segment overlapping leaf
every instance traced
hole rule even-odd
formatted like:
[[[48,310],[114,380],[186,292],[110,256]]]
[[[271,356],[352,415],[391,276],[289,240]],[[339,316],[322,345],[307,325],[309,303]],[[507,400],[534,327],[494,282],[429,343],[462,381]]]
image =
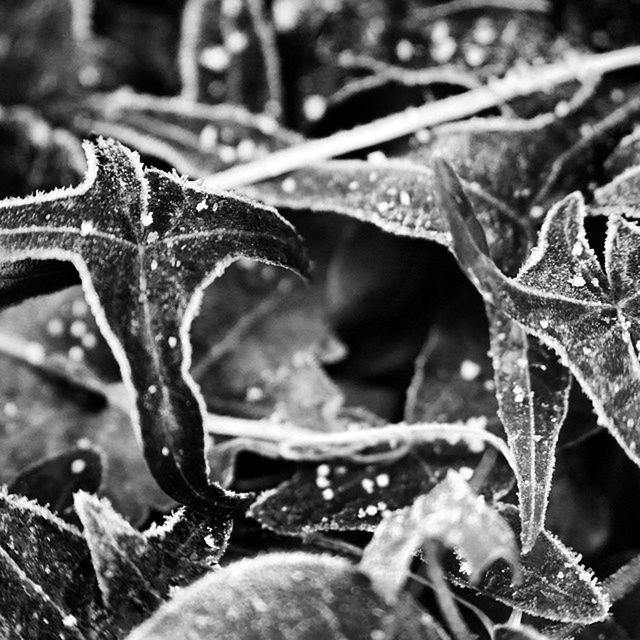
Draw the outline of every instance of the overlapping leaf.
[[[422,545],[431,541],[440,542],[446,547],[456,550],[465,560],[472,581],[477,583],[484,571],[499,559],[504,559],[511,565],[515,582],[519,579],[519,554],[513,531],[495,510],[486,504],[483,498],[478,496],[458,473],[450,470],[444,479],[427,494],[419,496],[411,506],[387,515],[376,529],[372,540],[365,549],[360,565],[361,570],[368,574],[379,591],[388,601],[394,601],[407,579],[412,559]]]
[[[517,585],[512,584],[510,566],[497,563],[485,573],[480,582],[474,585],[475,589],[514,608],[535,616],[566,622],[592,623],[605,619],[609,608],[609,600],[590,571],[581,565],[579,556],[567,548],[549,532],[543,530],[530,551],[520,556],[522,579]],[[499,511],[519,538],[520,526],[517,508],[505,505]],[[468,583],[468,578],[462,579],[463,573],[452,568],[451,576],[455,581]]]
[[[206,510],[211,500],[231,504],[238,501],[220,488],[208,485],[202,426],[202,400],[189,374],[190,356],[189,327],[199,305],[204,287],[232,261],[242,256],[302,270],[306,268],[299,239],[290,226],[269,209],[222,194],[210,193],[164,172],[145,170],[135,155],[117,143],[102,141],[86,146],[89,168],[85,181],[76,188],[23,199],[9,199],[2,202],[2,246],[6,263],[28,258],[70,260],[79,271],[88,302],[115,357],[135,405],[134,422],[140,427],[145,454],[155,478],[168,493],[184,502]]]
[[[122,89],[111,94],[92,96],[84,101],[74,119],[74,127],[83,133],[97,133],[115,138],[145,155],[168,164],[180,172],[195,178],[207,176],[240,162],[246,162],[266,156],[270,152],[300,142],[300,136],[279,126],[273,118],[264,114],[251,114],[241,105],[222,104],[213,106],[194,102],[181,97],[167,98],[138,94]]]
[[[640,461],[637,451],[640,440],[636,426],[640,410],[640,387],[637,349],[638,333],[636,266],[640,241],[637,227],[616,215],[609,219],[605,256],[606,276],[587,241],[584,228],[585,207],[580,194],[572,194],[553,207],[546,217],[538,242],[529,259],[515,279],[505,277],[472,237],[458,209],[450,208],[447,212],[457,257],[472,280],[487,299],[556,351],[571,370],[593,404],[597,415],[637,465]]]
[[[125,631],[143,620],[168,598],[172,588],[189,584],[212,569],[224,551],[231,527],[230,520],[208,521],[183,511],[172,515],[163,526],[148,530],[143,534],[132,528],[107,502],[85,493],[77,493],[75,499],[75,507],[81,522],[104,605],[110,613],[111,622],[119,629]]]
[[[266,492],[252,505],[250,513],[264,525],[278,532],[296,535],[318,531],[373,530],[385,513],[408,506],[420,495],[427,493],[441,481],[449,469],[470,473],[482,456],[452,435],[451,442],[417,444],[399,452],[381,453],[380,460],[365,464],[346,459],[338,459],[319,464],[305,464],[288,480],[274,490]],[[490,498],[499,497],[511,488],[510,470],[503,462],[497,462],[479,490]],[[483,443],[478,442],[478,450],[482,451]]]
[[[120,637],[135,624],[146,617],[169,596],[171,588],[187,585],[212,569],[225,549],[230,531],[230,521],[222,513],[208,519],[184,510],[176,512],[162,525],[140,533],[134,529],[104,501],[85,493],[76,494],[75,506],[84,528],[82,532],[59,519],[46,509],[24,498],[5,493],[1,494],[0,543],[0,573],[3,579],[0,588],[0,628],[10,637],[40,637],[44,633],[55,633],[57,637],[67,639]]]

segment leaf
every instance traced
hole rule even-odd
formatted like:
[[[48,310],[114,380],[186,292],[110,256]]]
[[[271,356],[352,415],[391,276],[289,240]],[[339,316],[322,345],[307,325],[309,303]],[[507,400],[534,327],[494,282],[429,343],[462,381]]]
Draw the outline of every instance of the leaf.
[[[521,555],[522,581],[513,586],[510,567],[495,565],[489,569],[474,587],[481,593],[523,612],[556,621],[590,624],[605,619],[608,613],[609,600],[590,571],[580,564],[580,557],[562,544],[555,536],[543,529],[530,552]],[[520,536],[520,525],[517,509],[509,504],[500,509],[500,514],[509,524],[516,536]],[[462,579],[462,574],[454,570],[450,574],[455,581],[461,584],[468,584],[467,578]]]
[[[346,349],[332,331],[322,299],[322,277],[316,264],[314,286],[308,287],[291,274],[266,265],[244,261],[234,265],[218,280],[209,287],[204,297],[199,318],[195,320],[192,331],[193,361],[192,375],[201,385],[204,398],[210,411],[220,414],[229,414],[257,418],[268,417],[318,431],[342,430],[344,421],[341,417],[344,401],[342,392],[322,368],[322,364],[340,361]]]
[[[39,637],[44,629],[55,631],[64,638],[84,638],[81,630],[86,624],[95,584],[90,564],[88,551],[80,532],[35,503],[3,491],[0,495],[0,593],[0,629],[8,634],[21,629],[21,637]]]
[[[0,58],[0,103],[7,105],[21,103],[39,104],[46,106],[48,102],[63,95],[77,93],[79,86],[78,72],[83,61],[75,36],[74,21],[83,12],[81,5],[67,0],[26,0],[22,2],[3,3],[0,9],[0,40],[2,44],[2,54]]]
[[[275,489],[264,493],[252,506],[249,513],[263,525],[278,532],[294,536],[319,531],[341,531],[358,530],[373,531],[385,513],[410,506],[417,497],[430,491],[440,482],[449,469],[469,474],[480,461],[483,444],[479,442],[479,449],[472,450],[452,436],[450,442],[417,444],[399,451],[379,452],[377,462],[375,452],[371,452],[369,463],[340,459],[331,460],[321,464],[303,464],[293,477]],[[481,492],[491,498],[501,496],[508,491],[512,482],[511,471],[501,462],[497,462],[481,486]]]
[[[12,195],[26,195],[35,191],[70,185],[78,182],[85,169],[85,159],[80,143],[67,131],[52,128],[32,110],[22,107],[8,109],[0,108],[0,142],[3,152],[0,156],[0,198]],[[18,302],[32,295],[36,295],[65,287],[78,281],[77,273],[70,265],[54,261],[44,261],[36,262],[28,260],[8,267],[0,264],[0,294],[3,299]]]
[[[233,563],[182,590],[153,616],[129,635],[128,640],[161,640],[181,637],[238,640],[251,637],[270,639],[294,637],[298,640],[315,640],[320,637],[329,640],[369,640],[373,637],[392,640],[425,638],[432,640],[443,638],[428,616],[422,621],[420,610],[405,599],[397,610],[388,607],[370,584],[368,578],[342,558],[296,552],[292,553],[271,553]]]
[[[55,191],[45,196],[0,201],[4,260],[53,259],[70,260],[79,271],[89,306],[114,354],[135,407],[132,419],[140,428],[146,458],[156,480],[169,495],[206,511],[213,501],[231,505],[240,499],[208,483],[204,454],[205,444],[202,429],[202,400],[188,373],[191,353],[188,332],[206,285],[232,261],[242,256],[305,270],[300,241],[290,226],[271,210],[227,196],[208,192],[168,174],[155,170],[144,170],[136,155],[115,142],[100,141],[85,145],[89,167],[84,183],[74,189]],[[127,280],[114,281],[114,272]],[[217,222],[224,213],[224,222]]]
[[[487,305],[491,335],[491,352],[494,359],[495,384],[499,407],[499,415],[506,432],[508,444],[516,459],[516,476],[519,492],[519,508],[523,523],[523,551],[529,550],[544,525],[555,462],[555,452],[560,430],[568,411],[571,376],[553,353],[533,337],[528,337],[520,326],[494,307]]]
[[[67,450],[63,453],[42,460],[21,471],[6,487],[11,494],[18,494],[35,501],[62,517],[68,517],[73,505],[73,494],[79,490],[94,493],[99,490],[102,480],[102,457],[96,449],[87,447]]]
[[[475,493],[459,473],[449,469],[445,478],[428,493],[418,497],[411,506],[387,515],[376,529],[371,541],[365,549],[359,568],[370,577],[377,590],[389,601],[394,601],[409,576],[410,565],[418,549],[428,541],[437,541],[454,550],[464,559],[472,582],[478,582],[484,571],[500,558],[504,559],[512,566],[514,583],[519,579],[519,554],[513,532],[493,508]]]
[[[640,409],[638,398],[637,316],[635,306],[637,286],[633,277],[638,233],[637,227],[616,216],[609,218],[605,256],[607,277],[603,272],[593,251],[588,245],[584,228],[585,207],[581,195],[576,192],[555,205],[547,215],[536,247],[515,280],[505,277],[473,241],[457,211],[448,210],[455,251],[459,261],[486,298],[491,298],[500,309],[557,352],[575,376],[583,390],[590,399],[602,424],[607,427],[633,462],[640,464],[636,450],[640,439],[635,426]]]
[[[429,337],[415,362],[415,372],[407,393],[404,414],[405,420],[410,423],[425,422],[448,422],[465,421],[474,417],[496,415],[497,407],[493,386],[491,362],[487,355],[488,346],[485,335],[480,334],[487,331],[482,321],[466,307],[451,317],[447,316],[430,330]]]
[[[520,503],[520,512],[523,519],[523,549],[526,553],[531,548],[543,526],[555,459],[555,449],[559,431],[567,412],[570,377],[554,356],[538,343],[527,340],[522,328],[508,318],[499,302],[490,297],[485,296],[490,324],[492,351],[499,413],[507,434],[509,445],[514,454]],[[470,270],[460,253],[459,226],[463,225],[475,247],[488,256],[489,250],[480,226],[474,215],[473,209],[452,169],[442,160],[435,165],[441,183],[439,198],[442,210],[453,238],[453,251],[468,274]],[[496,268],[502,278],[507,278]]]
[[[265,114],[252,114],[240,105],[222,104],[213,106],[194,102],[183,97],[167,98],[135,93],[124,88],[110,94],[92,96],[84,101],[74,119],[74,128],[87,135],[95,133],[115,138],[144,155],[169,164],[179,172],[194,177],[205,177],[238,163],[265,157],[268,153],[301,142],[300,136],[279,126],[273,118]]]
[[[118,403],[107,402],[103,394],[105,387],[101,381],[112,382],[120,379],[118,367],[92,316],[79,286],[49,296],[28,300],[0,314],[0,386],[0,483],[11,482],[22,470],[64,450],[90,446],[100,451],[105,460],[101,494],[110,499],[116,509],[137,526],[146,522],[150,508],[162,511],[170,509],[176,503],[161,490],[148,469],[131,425],[126,391],[122,386]]]
[[[129,525],[107,502],[80,491],[75,497],[75,507],[82,523],[104,604],[111,614],[112,622],[121,631],[126,631],[150,615],[169,595],[171,588],[188,584],[213,568],[224,549],[230,532],[230,521],[222,519],[212,526],[204,522],[199,526],[182,511],[171,516],[162,527],[156,527],[142,534]]]
[[[549,640],[546,636],[542,634],[532,627],[521,625],[514,626],[507,624],[494,626],[493,635],[493,640]]]
[[[228,102],[242,105],[256,112],[268,112],[280,117],[282,110],[283,91],[280,75],[280,63],[273,26],[266,13],[262,3],[255,0],[242,0],[236,3],[224,2],[220,0],[191,0],[186,3],[183,14],[179,61],[182,83],[182,94],[187,100],[205,102]]]

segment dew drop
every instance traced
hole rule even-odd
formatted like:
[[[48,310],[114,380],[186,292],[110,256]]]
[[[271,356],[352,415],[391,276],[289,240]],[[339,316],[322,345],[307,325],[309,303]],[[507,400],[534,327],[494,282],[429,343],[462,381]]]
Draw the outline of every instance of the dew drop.
[[[303,104],[303,111],[306,119],[313,122],[319,120],[324,114],[326,110],[326,100],[322,96],[315,94],[306,97]]]

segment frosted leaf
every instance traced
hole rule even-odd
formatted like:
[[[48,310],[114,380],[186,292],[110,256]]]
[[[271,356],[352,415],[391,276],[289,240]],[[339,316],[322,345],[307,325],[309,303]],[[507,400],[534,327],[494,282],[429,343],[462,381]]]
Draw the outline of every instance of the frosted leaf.
[[[205,510],[215,501],[234,504],[239,498],[208,482],[203,427],[203,401],[188,372],[191,356],[189,329],[200,302],[203,289],[234,260],[242,256],[300,270],[307,268],[300,240],[291,227],[271,209],[221,193],[204,190],[173,175],[143,167],[137,155],[117,143],[100,140],[95,144],[85,144],[89,170],[80,186],[24,198],[10,198],[0,202],[1,219],[0,242],[5,263],[29,258],[71,261],[80,274],[87,301],[113,353],[134,406],[131,415],[140,431],[146,459],[159,485],[172,497]],[[195,206],[205,198],[222,213],[214,217],[199,213]],[[167,336],[180,336],[180,348],[168,348]],[[83,235],[80,224],[92,219],[93,232]],[[152,225],[145,227],[140,220],[150,211],[154,212]],[[147,393],[151,384],[158,386],[158,394]],[[156,269],[149,268],[153,259],[159,264]]]

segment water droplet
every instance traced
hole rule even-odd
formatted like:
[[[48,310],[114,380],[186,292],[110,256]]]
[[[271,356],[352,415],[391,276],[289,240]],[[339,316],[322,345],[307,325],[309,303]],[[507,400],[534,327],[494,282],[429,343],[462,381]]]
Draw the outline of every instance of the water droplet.
[[[47,331],[49,335],[53,337],[57,337],[61,336],[64,332],[65,325],[62,319],[57,317],[49,320],[47,324]]]
[[[460,376],[463,380],[470,381],[475,380],[479,376],[481,372],[481,368],[479,364],[470,360],[465,359],[460,366]]]
[[[366,493],[371,494],[373,493],[375,488],[375,484],[373,480],[369,478],[363,478],[361,482],[362,487]]]
[[[82,236],[86,236],[91,233],[94,229],[94,226],[92,221],[88,220],[89,221],[83,221],[80,226],[80,235]]]
[[[303,104],[303,112],[307,120],[311,121],[311,122],[319,120],[324,114],[326,110],[326,99],[319,95],[314,94],[306,97]]]
[[[413,44],[409,40],[405,39],[400,39],[396,45],[396,55],[398,59],[403,62],[406,62],[412,59],[415,53],[415,49]]]
[[[294,193],[297,187],[296,180],[292,177],[288,177],[283,180],[281,184],[281,188],[283,192],[289,194]]]
[[[324,500],[329,501],[333,499],[334,497],[334,491],[330,488],[324,488],[322,492],[322,496]]]
[[[83,320],[77,319],[72,322],[70,326],[69,331],[72,336],[77,338],[81,338],[85,334],[87,330],[87,325]]]
[[[169,336],[167,340],[167,342],[170,348],[174,348],[177,346],[178,342],[177,338],[173,336]]]
[[[70,469],[72,474],[79,474],[83,472],[86,468],[86,461],[82,459],[76,459],[71,462]]]
[[[259,387],[255,386],[247,387],[246,394],[246,400],[249,402],[259,402],[264,398],[265,394],[263,390]]]
[[[390,483],[390,479],[388,474],[386,473],[382,473],[376,476],[375,481],[378,487],[383,488],[388,487]]]
[[[249,41],[247,35],[243,32],[238,30],[232,31],[234,32],[229,33],[225,40],[225,45],[228,51],[234,54],[238,54],[245,50],[248,45]]]
[[[76,345],[71,347],[68,351],[68,356],[71,361],[76,362],[81,362],[84,358],[84,349],[81,347]]]
[[[217,45],[218,46],[206,47],[200,53],[199,60],[200,65],[215,73],[222,73],[227,69],[230,63],[230,56],[227,50],[223,46]]]

